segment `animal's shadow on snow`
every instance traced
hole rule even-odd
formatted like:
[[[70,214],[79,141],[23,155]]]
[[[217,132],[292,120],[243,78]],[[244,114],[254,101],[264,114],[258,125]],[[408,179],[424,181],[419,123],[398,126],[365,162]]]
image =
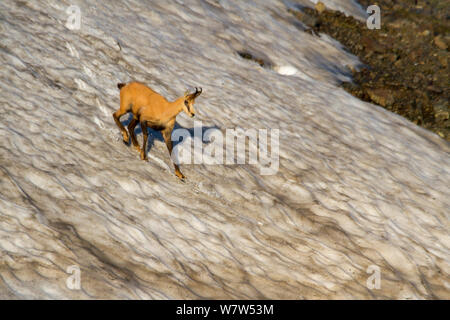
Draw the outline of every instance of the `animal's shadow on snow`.
[[[164,139],[161,132],[152,129],[148,126],[148,133],[147,148],[146,152],[148,153],[154,145],[155,140],[157,140],[165,143]],[[210,129],[216,129],[220,130],[220,128],[214,125],[215,126],[202,126],[202,131],[201,135],[202,139],[202,143],[206,145],[211,143],[203,140],[204,133]],[[190,128],[182,127],[176,122],[173,130],[180,129],[184,129],[188,131],[191,138],[195,137],[194,136],[194,127]],[[139,123],[135,128],[135,133],[136,137],[142,134],[142,129]],[[173,141],[173,149],[180,143],[182,143],[184,138],[182,138],[178,141]],[[127,128],[128,125],[132,118],[133,117],[128,117],[130,118],[126,120],[121,123]],[[141,147],[142,145],[142,140],[138,140]],[[129,146],[131,143],[131,138],[127,145]]]

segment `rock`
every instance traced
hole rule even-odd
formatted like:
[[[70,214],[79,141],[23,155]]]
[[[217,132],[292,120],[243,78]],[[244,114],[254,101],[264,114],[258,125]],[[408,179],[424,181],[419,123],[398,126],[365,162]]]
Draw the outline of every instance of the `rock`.
[[[350,70],[352,74],[356,73],[358,71],[351,65],[346,65],[346,67]]]
[[[304,14],[303,16],[302,14],[302,20],[306,25],[310,27],[314,27],[317,26],[319,19],[315,17],[308,15]]]
[[[399,58],[397,54],[390,54],[386,55],[389,61],[393,63]]]
[[[368,36],[362,36],[360,42],[361,40],[361,43],[367,50],[375,52],[382,53],[386,51],[386,48],[377,41],[372,38]]]
[[[384,107],[392,105],[394,102],[394,98],[391,91],[387,89],[381,88],[377,88],[373,89],[367,89],[366,91],[370,98],[376,103]]]
[[[435,45],[441,49],[445,50],[447,49],[447,45],[444,41],[440,36],[436,36],[434,39],[434,41]]]
[[[443,67],[447,67],[448,66],[448,62],[446,57],[442,56],[439,56],[438,59]]]
[[[389,23],[389,26],[392,28],[398,29],[403,27],[411,23],[408,20],[404,19],[397,19]]]
[[[428,87],[427,85],[427,90],[428,90],[435,93],[442,93],[443,91],[442,89],[438,87],[433,85],[429,85]]]
[[[399,67],[402,65],[403,61],[404,60],[398,59],[394,64],[394,66]]]
[[[318,11],[318,13],[322,13],[326,8],[324,4],[323,3],[319,1],[315,6],[316,11]]]
[[[440,111],[436,113],[435,112],[435,117],[436,121],[444,121],[448,120],[450,116],[449,113],[450,112],[445,111],[441,110],[443,111]]]

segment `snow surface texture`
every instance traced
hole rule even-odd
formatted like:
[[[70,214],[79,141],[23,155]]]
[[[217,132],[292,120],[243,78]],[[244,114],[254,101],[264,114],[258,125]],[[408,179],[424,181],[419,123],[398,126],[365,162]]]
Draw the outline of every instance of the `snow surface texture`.
[[[298,8],[303,6],[313,8],[319,1],[323,3],[325,7],[329,9],[343,12],[347,15],[352,16],[359,20],[365,20],[368,16],[364,8],[354,0],[294,0],[282,0],[289,8],[294,9]]]
[[[132,299],[201,298],[405,298],[450,298],[449,267],[450,147],[445,141],[398,116],[352,97],[335,84],[350,77],[346,65],[357,66],[359,61],[342,50],[338,43],[327,37],[317,38],[301,31],[282,1],[71,1],[4,1],[0,1],[0,106],[0,298],[128,298]],[[231,128],[280,129],[280,169],[275,175],[260,175],[257,165],[181,165],[188,182],[182,184],[175,176],[165,145],[153,131],[148,163],[140,160],[136,151],[124,145],[111,115],[119,106],[118,82],[143,81],[172,101],[189,87],[202,86],[203,93],[196,102],[197,117],[206,127]],[[78,5],[82,15],[80,31],[66,29],[68,5]],[[73,265],[81,269],[81,290],[74,290],[67,282]],[[242,49],[271,62],[265,68],[236,54]],[[378,266],[381,274],[380,289],[370,287],[371,270]],[[191,129],[194,121],[182,113],[178,117],[179,126]],[[137,130],[140,143],[143,135]]]

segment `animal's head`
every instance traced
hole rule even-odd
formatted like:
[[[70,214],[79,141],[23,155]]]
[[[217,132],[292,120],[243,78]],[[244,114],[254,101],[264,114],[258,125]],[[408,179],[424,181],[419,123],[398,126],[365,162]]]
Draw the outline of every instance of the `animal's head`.
[[[195,93],[189,93],[189,91],[186,92],[184,96],[184,100],[183,109],[184,112],[191,117],[194,117],[195,115],[195,111],[194,106],[195,100],[202,92],[202,88],[195,88]]]

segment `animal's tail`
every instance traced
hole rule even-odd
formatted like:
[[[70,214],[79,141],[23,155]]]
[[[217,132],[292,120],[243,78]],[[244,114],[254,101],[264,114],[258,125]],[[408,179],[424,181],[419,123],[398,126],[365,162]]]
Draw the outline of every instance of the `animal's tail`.
[[[123,83],[118,83],[117,86],[119,89],[119,90],[123,88],[121,87],[123,87],[127,84]]]

